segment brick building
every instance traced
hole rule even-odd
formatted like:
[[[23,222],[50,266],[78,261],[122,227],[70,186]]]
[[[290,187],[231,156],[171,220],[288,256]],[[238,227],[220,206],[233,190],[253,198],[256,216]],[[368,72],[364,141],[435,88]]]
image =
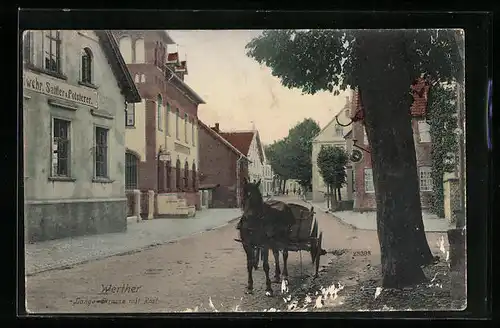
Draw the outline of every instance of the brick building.
[[[416,153],[417,164],[419,179],[422,208],[426,209],[430,207],[430,197],[432,193],[431,162],[431,147],[430,128],[425,118],[427,106],[427,101],[428,87],[423,79],[418,79],[411,87],[412,93],[414,100],[411,106],[412,124]],[[363,151],[363,159],[359,162],[355,164],[355,183],[354,190],[355,194],[354,207],[354,211],[370,211],[376,209],[376,204],[373,181],[371,160],[370,153]],[[362,119],[352,123],[352,133],[349,137],[355,140],[355,144],[365,149],[370,150]],[[359,114],[362,107],[359,97],[359,93],[355,91],[352,103],[353,113],[353,117]]]
[[[138,189],[145,193],[150,190],[155,191],[155,216],[193,215],[200,202],[197,178],[198,156],[198,104],[205,104],[202,98],[184,82],[184,76],[188,74],[186,61],[180,61],[178,53],[170,49],[175,43],[165,30],[117,30],[112,32],[118,41],[122,55],[143,99],[142,103],[129,106],[125,124],[127,129],[126,136],[127,155],[126,160],[126,182],[128,190]]]
[[[232,208],[240,206],[240,191],[244,176],[248,178],[248,158],[239,150],[219,134],[219,128],[218,124],[212,128],[206,125],[202,122],[198,120],[199,130],[199,177],[200,183],[199,188],[203,191],[209,207],[218,208]]]

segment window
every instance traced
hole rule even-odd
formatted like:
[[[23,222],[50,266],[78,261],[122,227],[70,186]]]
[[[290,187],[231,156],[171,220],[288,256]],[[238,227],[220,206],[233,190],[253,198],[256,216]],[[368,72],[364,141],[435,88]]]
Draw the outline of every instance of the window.
[[[141,74],[141,83],[145,83],[146,82],[146,78],[144,74]]]
[[[145,48],[144,45],[144,39],[140,38],[135,41],[135,63],[144,63]]]
[[[189,188],[189,165],[187,161],[185,162],[184,171],[184,185],[186,189]]]
[[[135,103],[127,103],[126,118],[126,126],[129,127],[134,127],[135,125]]]
[[[364,126],[363,128],[363,134],[364,132],[363,138],[364,144],[367,145],[369,144],[366,132],[366,128]]]
[[[196,191],[196,181],[197,177],[196,172],[196,165],[193,161],[192,168],[192,186],[194,191]]]
[[[177,159],[176,164],[176,189],[178,192],[181,188],[181,164],[179,159]]]
[[[33,49],[33,32],[29,31],[25,31],[24,33],[23,44],[23,58],[24,62],[28,63],[32,63]]]
[[[96,127],[95,130],[95,178],[108,178],[108,130],[100,127]]]
[[[418,130],[419,132],[420,142],[425,143],[431,142],[430,130],[430,126],[425,120],[422,120],[418,121]]]
[[[139,74],[135,74],[134,78],[134,82],[137,83],[141,82],[140,81],[140,77]]]
[[[166,131],[167,135],[170,135],[170,130],[169,126],[170,116],[171,108],[169,103],[167,101],[166,108],[166,112],[165,123]]]
[[[180,140],[179,133],[179,121],[180,117],[178,116],[180,116],[179,109],[176,109],[176,120],[175,124],[176,128],[176,139]]]
[[[368,193],[373,193],[374,191],[373,177],[372,170],[371,168],[365,168],[364,171],[364,178],[365,192]]]
[[[186,143],[188,143],[188,119],[189,119],[187,114],[185,114],[184,119],[184,138]]]
[[[432,191],[433,187],[431,172],[431,167],[427,166],[421,166],[423,167],[419,167],[419,175],[420,191]]]
[[[162,112],[162,99],[161,95],[158,95],[157,98],[157,126],[159,131],[163,131]]]
[[[92,83],[92,54],[90,49],[89,48],[85,48],[82,55],[81,60],[81,70],[82,74],[81,77],[81,81],[85,83]]]
[[[43,40],[42,49],[44,56],[44,66],[45,70],[55,73],[60,73],[61,63],[61,59],[60,46],[61,44],[60,31],[56,30],[52,30],[48,31],[44,31],[44,35]]]
[[[125,63],[128,64],[132,63],[132,47],[131,38],[126,36],[120,39],[119,44],[120,51]]]
[[[191,128],[192,132],[191,130],[192,140],[192,145],[194,146],[196,145],[195,138],[195,126],[196,124],[194,118],[192,121],[192,130]]]
[[[336,136],[339,137],[343,137],[343,129],[340,125],[336,125],[335,130]]]
[[[135,155],[131,153],[127,152],[125,158],[125,181],[126,189],[129,190],[137,189],[138,183],[138,157]]]
[[[52,146],[52,176],[59,177],[69,177],[70,155],[71,151],[70,146],[70,121],[59,119],[53,119]]]

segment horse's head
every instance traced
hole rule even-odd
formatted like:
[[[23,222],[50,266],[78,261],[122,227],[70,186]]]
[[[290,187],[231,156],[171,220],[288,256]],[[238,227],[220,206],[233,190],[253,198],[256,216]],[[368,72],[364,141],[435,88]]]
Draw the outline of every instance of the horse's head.
[[[243,188],[243,207],[244,215],[248,217],[253,217],[262,213],[263,202],[263,198],[260,190],[260,186],[261,180],[254,182],[250,182],[244,177]]]

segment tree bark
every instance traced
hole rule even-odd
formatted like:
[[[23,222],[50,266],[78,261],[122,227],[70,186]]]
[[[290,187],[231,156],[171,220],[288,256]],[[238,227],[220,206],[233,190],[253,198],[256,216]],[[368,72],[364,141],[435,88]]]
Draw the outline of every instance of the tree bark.
[[[343,201],[342,200],[341,195],[341,189],[339,188],[337,188],[337,193],[339,202]]]
[[[330,204],[329,188],[329,185],[327,185],[326,192],[326,198],[325,196],[327,204],[327,209],[328,209],[332,208],[330,206],[331,202]]]
[[[392,30],[378,32],[368,31],[359,34],[357,52],[358,62],[362,65],[358,69],[359,82],[358,83],[365,115],[364,122],[371,151],[371,158],[377,208],[377,229],[381,251],[381,257],[383,280],[383,288],[400,288],[422,282],[427,280],[420,266],[429,263],[432,258],[423,227],[416,161],[416,155],[410,116],[411,97],[409,93],[411,82],[416,77],[410,76],[405,56],[406,48],[404,30]]]

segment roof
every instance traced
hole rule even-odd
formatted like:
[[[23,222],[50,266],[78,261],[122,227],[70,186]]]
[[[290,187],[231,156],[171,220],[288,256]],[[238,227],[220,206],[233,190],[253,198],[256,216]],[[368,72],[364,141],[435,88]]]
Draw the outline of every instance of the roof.
[[[248,156],[249,149],[254,136],[254,132],[248,132],[244,131],[246,132],[220,132],[220,135],[224,138],[242,153],[246,156]]]
[[[98,36],[100,44],[106,56],[118,83],[119,88],[121,89],[128,103],[137,103],[141,101],[141,96],[133,80],[121,54],[117,43],[110,30],[94,30],[95,34]]]
[[[421,116],[425,115],[427,108],[427,97],[429,89],[429,86],[424,79],[419,78],[415,82],[411,87],[412,96],[414,100],[410,108],[412,116]]]
[[[234,146],[227,140],[218,133],[211,128],[205,124],[200,120],[198,120],[198,122],[199,126],[206,130],[210,134],[221,142],[238,155],[242,156],[247,160],[249,160],[246,155]]]
[[[188,98],[192,99],[196,104],[205,104],[205,101],[192,89],[181,79],[174,72],[168,65],[164,65],[165,69],[169,71],[168,81],[170,81],[178,87],[182,92],[186,93]]]

